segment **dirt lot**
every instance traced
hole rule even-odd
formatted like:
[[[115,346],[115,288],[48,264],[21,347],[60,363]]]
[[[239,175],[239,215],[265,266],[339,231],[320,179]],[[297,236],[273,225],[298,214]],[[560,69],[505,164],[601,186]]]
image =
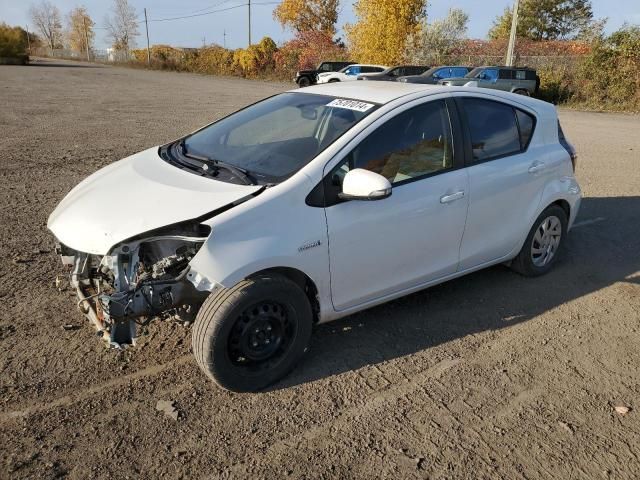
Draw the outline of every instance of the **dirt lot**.
[[[46,226],[47,215],[73,185],[101,166],[150,146],[165,142],[252,101],[285,89],[285,85],[201,76],[49,62],[37,66],[0,68],[0,478],[9,478],[425,478],[640,478],[640,117],[562,111],[564,130],[580,151],[578,175],[586,197],[563,260],[549,276],[527,280],[498,266],[316,329],[309,355],[291,376],[270,391],[258,394],[231,394],[212,385],[198,369],[190,353],[190,331],[172,323],[154,323],[138,346],[121,354],[107,350],[75,308],[74,298],[53,288],[53,278],[60,270]],[[173,400],[180,414],[176,421],[156,410],[157,400]],[[620,404],[632,408],[625,416],[614,411]],[[79,328],[64,330],[65,323]]]

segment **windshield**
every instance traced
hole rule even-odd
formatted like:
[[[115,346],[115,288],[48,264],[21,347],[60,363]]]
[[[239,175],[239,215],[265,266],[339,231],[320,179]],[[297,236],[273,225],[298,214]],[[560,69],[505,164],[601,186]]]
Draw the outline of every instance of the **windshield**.
[[[485,69],[478,67],[477,67],[473,69],[465,75],[465,78],[475,78]]]
[[[374,104],[331,96],[300,93],[284,93],[267,99],[237,112],[183,139],[184,150],[190,157],[218,161],[244,171],[260,183],[277,183],[289,177],[303,167],[337,139],[376,108]]]
[[[423,76],[429,76],[431,75],[439,69],[441,67],[433,67],[420,74]]]

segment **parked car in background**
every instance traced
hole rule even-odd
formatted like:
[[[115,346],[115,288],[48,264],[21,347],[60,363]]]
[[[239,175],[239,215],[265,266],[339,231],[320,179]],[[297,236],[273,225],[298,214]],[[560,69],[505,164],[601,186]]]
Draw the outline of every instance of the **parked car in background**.
[[[428,66],[400,65],[398,66],[391,67],[379,73],[363,73],[356,78],[359,80],[386,81],[395,81],[400,77],[411,75],[420,75],[431,67]]]
[[[464,77],[471,69],[470,67],[460,66],[436,66],[438,67],[433,67],[418,75],[414,74],[409,76],[404,76],[397,79],[397,81],[405,83],[428,84],[437,84],[440,80],[457,77]]]
[[[348,82],[307,88],[272,96],[162,146],[153,147],[106,166],[75,187],[49,217],[48,226],[59,242],[57,249],[82,312],[95,324],[103,338],[116,345],[135,343],[136,329],[158,317],[193,322],[192,347],[199,367],[222,387],[237,391],[258,391],[281,378],[298,365],[308,347],[313,325],[334,320],[489,266],[507,262],[518,273],[532,277],[547,273],[555,266],[580,207],[581,193],[575,175],[570,146],[561,135],[556,109],[551,103],[487,89],[412,85],[399,83]]]
[[[314,70],[301,70],[296,72],[295,83],[297,83],[299,87],[306,87],[317,83],[317,76],[319,73],[336,72],[348,66],[356,63],[357,62],[345,61],[324,61]]]
[[[361,64],[354,64],[344,68],[338,72],[318,73],[317,82],[318,84],[331,83],[345,81],[355,81],[360,74],[367,73],[379,73],[384,71],[389,68],[388,66]]]
[[[535,70],[527,67],[481,66],[483,67],[476,67],[463,77],[446,79],[438,82],[439,84],[451,86],[461,86],[466,84],[471,81],[476,82],[478,87],[500,90],[524,95],[531,96],[537,93],[540,82]]]

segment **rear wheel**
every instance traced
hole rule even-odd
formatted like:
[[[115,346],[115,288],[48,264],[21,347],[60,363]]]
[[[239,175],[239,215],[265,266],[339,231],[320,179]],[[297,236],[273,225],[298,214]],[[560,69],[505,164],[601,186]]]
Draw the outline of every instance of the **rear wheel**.
[[[338,79],[331,79],[326,83],[335,83],[341,81]]]
[[[200,310],[196,319],[192,339],[193,352],[199,365],[207,375],[224,388],[234,391],[254,391],[262,389],[280,379],[292,370],[306,350],[312,330],[312,311],[306,295],[298,285],[287,278],[278,275],[266,276],[245,279],[231,288],[218,291],[209,296]]]
[[[309,78],[305,76],[303,77],[302,77],[298,80],[298,84],[300,88],[307,87],[311,85],[311,82]]]
[[[547,273],[553,266],[557,259],[567,231],[567,216],[563,208],[557,205],[551,205],[540,214],[530,231],[521,250],[518,255],[513,261],[511,267],[520,274],[531,277]]]

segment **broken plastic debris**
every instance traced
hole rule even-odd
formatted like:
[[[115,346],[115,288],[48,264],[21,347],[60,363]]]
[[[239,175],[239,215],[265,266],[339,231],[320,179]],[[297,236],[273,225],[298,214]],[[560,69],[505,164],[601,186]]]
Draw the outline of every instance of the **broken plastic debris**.
[[[619,406],[615,406],[614,409],[618,414],[622,415],[626,415],[631,410],[630,407],[629,407],[622,405],[617,405]]]
[[[168,416],[175,420],[179,419],[178,418],[178,412],[175,406],[175,402],[171,400],[159,400],[156,405],[156,410],[164,412]]]

